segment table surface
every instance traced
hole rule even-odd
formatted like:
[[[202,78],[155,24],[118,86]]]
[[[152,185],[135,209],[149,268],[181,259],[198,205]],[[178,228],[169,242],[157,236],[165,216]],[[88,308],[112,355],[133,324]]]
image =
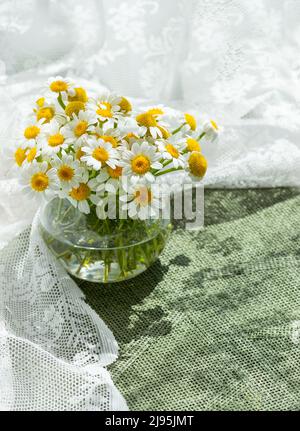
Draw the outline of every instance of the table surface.
[[[205,190],[205,231],[194,232],[178,229],[174,231],[161,258],[141,276],[127,282],[109,285],[81,284],[87,300],[112,330],[120,346],[120,357],[110,368],[114,382],[125,397],[131,410],[300,410],[300,189],[252,189],[246,190]]]

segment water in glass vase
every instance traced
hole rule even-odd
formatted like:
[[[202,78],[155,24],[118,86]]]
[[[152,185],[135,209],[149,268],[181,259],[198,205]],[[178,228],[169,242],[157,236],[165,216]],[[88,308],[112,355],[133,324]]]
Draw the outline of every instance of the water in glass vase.
[[[81,279],[93,282],[109,283],[125,280],[136,276],[144,271],[158,258],[165,246],[170,230],[170,223],[166,220],[159,219],[141,220],[123,219],[113,220],[109,219],[99,220],[93,209],[89,215],[83,214],[73,207],[69,201],[56,198],[45,205],[41,210],[40,223],[40,231],[45,242],[54,255],[59,259],[70,274]]]

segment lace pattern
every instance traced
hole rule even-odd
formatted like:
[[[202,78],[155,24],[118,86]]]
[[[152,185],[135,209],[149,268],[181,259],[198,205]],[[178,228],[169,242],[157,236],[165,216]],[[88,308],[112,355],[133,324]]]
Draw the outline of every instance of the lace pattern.
[[[0,317],[1,326],[0,337],[0,376],[9,390],[0,391],[7,398],[1,403],[10,410],[99,410],[126,409],[126,403],[114,386],[106,367],[117,358],[118,348],[114,336],[97,314],[84,302],[84,296],[73,280],[68,276],[58,261],[50,254],[38,232],[38,213],[31,227],[27,229],[0,252],[0,290],[2,307]]]

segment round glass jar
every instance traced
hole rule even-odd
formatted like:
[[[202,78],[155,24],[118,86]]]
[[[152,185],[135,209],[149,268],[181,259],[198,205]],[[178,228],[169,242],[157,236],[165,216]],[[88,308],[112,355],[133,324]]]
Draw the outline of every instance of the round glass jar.
[[[138,220],[127,219],[113,220],[107,219],[99,220],[94,212],[88,215],[83,214],[70,203],[67,199],[63,200],[55,198],[43,206],[40,215],[40,232],[49,249],[58,258],[69,273],[80,279],[92,282],[108,283],[122,281],[137,276],[147,269],[159,256],[164,248],[171,228],[169,221],[160,219]]]

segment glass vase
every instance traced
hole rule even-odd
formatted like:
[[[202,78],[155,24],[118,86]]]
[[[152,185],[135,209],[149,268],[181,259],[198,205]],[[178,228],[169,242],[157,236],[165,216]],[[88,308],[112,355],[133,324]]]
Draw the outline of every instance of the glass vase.
[[[61,262],[67,271],[72,275],[80,279],[92,282],[108,283],[122,281],[137,276],[143,272],[159,257],[165,246],[171,227],[169,221],[160,219],[139,220],[125,219],[112,220],[108,219],[99,220],[94,210],[88,215],[83,214],[77,209],[73,207],[69,201],[56,198],[44,205],[40,215],[40,232],[49,249]]]

